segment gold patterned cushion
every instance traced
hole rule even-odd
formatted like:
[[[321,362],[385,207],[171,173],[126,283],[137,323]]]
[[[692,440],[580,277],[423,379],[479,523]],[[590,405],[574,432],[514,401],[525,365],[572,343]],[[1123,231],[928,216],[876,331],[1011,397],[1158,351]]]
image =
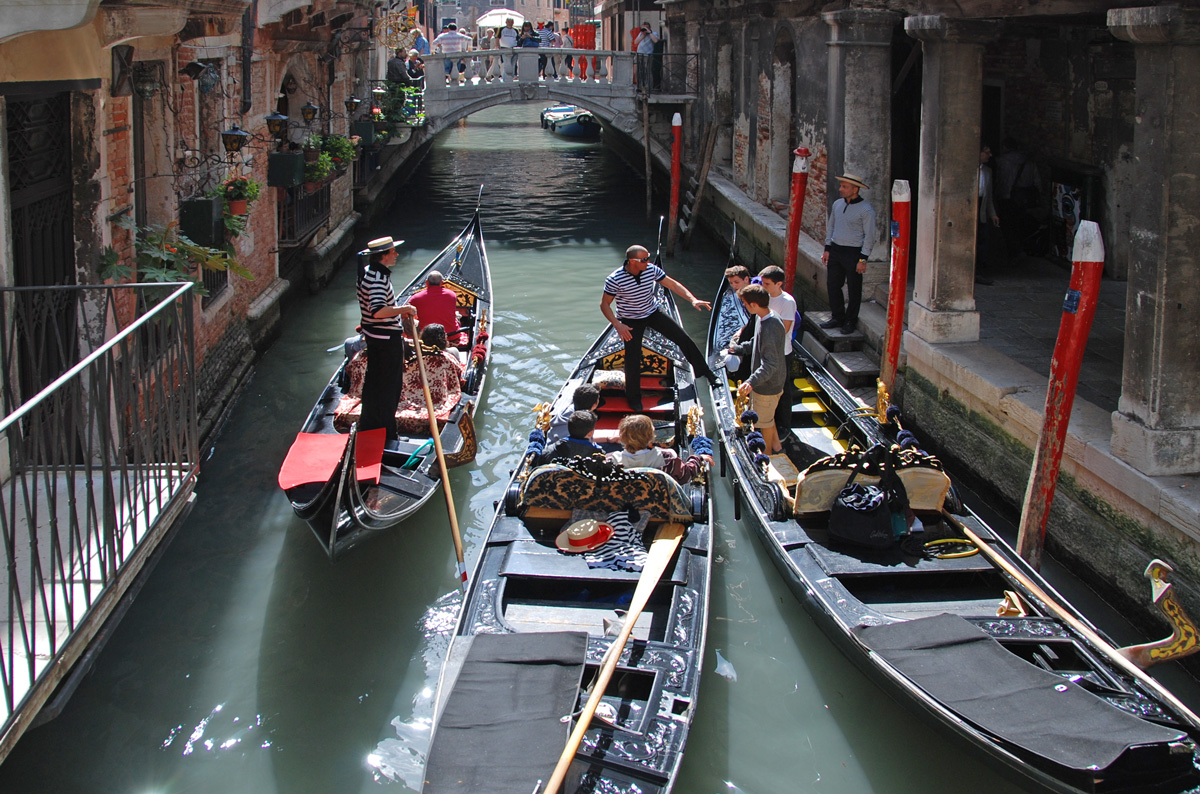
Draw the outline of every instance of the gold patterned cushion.
[[[568,510],[581,509],[610,512],[634,507],[649,514],[652,520],[691,523],[692,515],[690,501],[682,487],[664,471],[647,468],[622,469],[601,459],[577,459],[566,464],[552,463],[533,469],[522,489],[521,508],[523,512],[533,508]]]

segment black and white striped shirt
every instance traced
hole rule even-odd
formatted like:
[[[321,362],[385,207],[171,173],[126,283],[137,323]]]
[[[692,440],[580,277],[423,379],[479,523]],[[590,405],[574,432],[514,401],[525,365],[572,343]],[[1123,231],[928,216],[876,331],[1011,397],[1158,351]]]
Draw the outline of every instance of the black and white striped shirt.
[[[395,304],[395,294],[387,272],[368,266],[360,274],[357,284],[357,297],[362,317],[361,322],[363,333],[368,336],[385,339],[390,338],[401,329],[399,317],[376,318],[372,316],[381,308]]]
[[[624,265],[616,270],[606,278],[604,285],[604,293],[615,296],[615,312],[618,318],[633,319],[641,319],[649,316],[657,310],[657,284],[668,275],[657,265],[651,264],[637,276],[632,275]]]

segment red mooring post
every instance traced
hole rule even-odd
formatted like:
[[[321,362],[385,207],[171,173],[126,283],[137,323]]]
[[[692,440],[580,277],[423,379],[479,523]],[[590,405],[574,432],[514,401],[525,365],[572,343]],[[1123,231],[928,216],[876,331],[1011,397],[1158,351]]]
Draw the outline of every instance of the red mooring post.
[[[673,256],[674,246],[678,229],[679,202],[680,192],[682,141],[682,118],[680,113],[674,113],[672,120],[672,150],[670,203],[668,217],[669,224],[666,248],[667,256]]]
[[[1045,525],[1055,492],[1065,437],[1068,427],[1082,359],[1095,312],[1104,260],[1103,242],[1097,223],[1082,220],[1074,240],[1072,273],[1064,304],[1060,328],[1052,360],[1043,423],[1023,505],[1016,551],[1036,570],[1040,569],[1045,535]]]
[[[884,354],[881,364],[880,380],[888,394],[893,393],[903,327],[909,261],[911,196],[908,180],[895,180],[892,189],[891,263]]]
[[[794,150],[795,158],[792,169],[792,178],[787,230],[787,242],[785,254],[785,289],[789,294],[794,292],[795,278],[798,255],[798,241],[807,185],[811,152],[805,146]]]

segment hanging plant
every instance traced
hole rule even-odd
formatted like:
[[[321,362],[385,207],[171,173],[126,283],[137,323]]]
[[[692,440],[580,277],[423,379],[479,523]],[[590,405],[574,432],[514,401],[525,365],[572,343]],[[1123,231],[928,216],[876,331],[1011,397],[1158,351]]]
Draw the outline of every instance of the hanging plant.
[[[196,293],[202,296],[209,294],[203,287],[202,274],[204,270],[227,271],[248,280],[254,280],[253,274],[236,259],[230,251],[211,248],[197,244],[178,232],[178,225],[173,222],[164,227],[139,226],[127,215],[116,220],[115,224],[134,233],[136,276],[140,281],[161,283],[189,281],[194,282]],[[99,274],[102,279],[125,280],[135,275],[130,267],[121,263],[120,256],[112,246],[107,246],[101,254]]]
[[[320,183],[327,179],[333,171],[333,164],[332,159],[329,154],[321,152],[316,160],[306,163],[304,175],[305,181],[309,183]]]
[[[218,194],[225,200],[225,210],[227,215],[243,215],[247,213],[249,204],[257,200],[261,191],[261,184],[254,180],[244,176],[238,176],[225,180],[218,190]]]

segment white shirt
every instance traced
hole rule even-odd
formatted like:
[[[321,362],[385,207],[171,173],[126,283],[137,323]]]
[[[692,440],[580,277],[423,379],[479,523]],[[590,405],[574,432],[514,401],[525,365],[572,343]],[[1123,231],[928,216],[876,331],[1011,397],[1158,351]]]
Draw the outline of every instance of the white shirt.
[[[792,353],[792,333],[795,329],[794,325],[797,308],[796,300],[786,291],[782,291],[780,295],[769,299],[769,307],[772,312],[779,316],[785,325],[785,355]]]

